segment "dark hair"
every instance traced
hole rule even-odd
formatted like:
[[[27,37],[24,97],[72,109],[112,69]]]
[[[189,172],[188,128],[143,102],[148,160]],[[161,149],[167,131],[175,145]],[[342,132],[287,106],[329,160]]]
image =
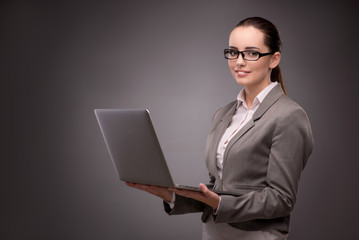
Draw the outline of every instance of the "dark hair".
[[[245,19],[244,19],[234,27],[244,27],[251,26],[258,29],[259,30],[264,33],[264,44],[268,47],[271,52],[281,52],[282,44],[280,37],[279,32],[276,26],[271,22],[263,18],[259,17],[252,17]],[[280,83],[283,90],[286,95],[287,93],[284,84],[280,68],[278,64],[278,66],[273,69],[272,68],[271,77],[271,81]]]

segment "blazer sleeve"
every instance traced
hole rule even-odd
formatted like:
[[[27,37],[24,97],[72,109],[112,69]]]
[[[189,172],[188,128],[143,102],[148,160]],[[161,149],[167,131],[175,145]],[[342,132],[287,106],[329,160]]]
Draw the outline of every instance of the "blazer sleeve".
[[[270,219],[288,216],[292,210],[296,201],[296,195],[301,173],[308,159],[313,147],[313,139],[310,124],[307,116],[302,108],[297,108],[289,113],[283,114],[276,125],[273,136],[269,155],[266,182],[266,187],[257,191],[251,191],[239,197],[228,195],[222,195],[220,205],[215,220],[216,223],[232,223],[248,221],[258,219]]]

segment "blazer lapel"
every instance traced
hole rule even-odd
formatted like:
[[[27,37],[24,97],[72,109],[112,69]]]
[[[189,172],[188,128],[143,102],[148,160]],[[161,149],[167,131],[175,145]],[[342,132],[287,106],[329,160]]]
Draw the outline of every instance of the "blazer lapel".
[[[267,95],[263,100],[259,107],[253,115],[253,120],[255,121],[262,117],[262,116],[280,97],[285,94],[284,93],[282,89],[280,84],[279,84],[273,88]]]
[[[223,165],[225,165],[227,158],[228,153],[229,151],[235,143],[238,140],[247,132],[252,128],[255,124],[252,117],[252,119],[251,120],[247,122],[237,134],[232,138],[228,144],[228,145],[225,150],[223,162]]]
[[[209,149],[211,158],[208,165],[210,172],[215,173],[216,180],[220,178],[219,177],[216,162],[217,151],[219,143],[223,135],[231,121],[234,113],[235,113],[237,104],[237,101],[234,101],[232,105],[230,106],[228,111],[224,111],[227,113],[222,117],[221,118],[220,122],[218,125],[212,140],[212,144],[209,145],[214,146]]]
[[[278,85],[273,88],[267,95],[259,106],[255,113],[253,115],[252,119],[245,124],[241,130],[231,139],[226,148],[223,161],[223,165],[224,165],[227,159],[228,153],[235,143],[246,133],[253,127],[255,126],[255,122],[262,117],[262,116],[284,93],[279,83]],[[224,131],[222,134],[223,135]]]

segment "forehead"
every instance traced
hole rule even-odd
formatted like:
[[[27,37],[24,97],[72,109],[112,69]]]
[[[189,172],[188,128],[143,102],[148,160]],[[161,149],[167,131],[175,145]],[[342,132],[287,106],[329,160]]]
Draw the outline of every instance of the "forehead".
[[[238,27],[234,29],[231,33],[229,37],[229,46],[231,46],[235,47],[239,49],[243,49],[247,47],[256,47],[261,49],[265,49],[266,47],[264,43],[264,34],[259,30],[258,29],[251,26],[247,26],[249,27]]]

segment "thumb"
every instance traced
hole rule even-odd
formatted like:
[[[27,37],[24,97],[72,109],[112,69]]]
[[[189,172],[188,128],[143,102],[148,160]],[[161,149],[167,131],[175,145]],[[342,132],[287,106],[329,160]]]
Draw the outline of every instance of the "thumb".
[[[211,192],[207,187],[205,184],[201,183],[200,182],[199,188],[200,188],[204,195],[208,196]]]
[[[206,185],[201,183],[199,186],[203,194],[206,199],[207,200],[203,202],[210,206],[214,209],[217,209],[220,201],[220,197],[215,193],[209,190]]]

